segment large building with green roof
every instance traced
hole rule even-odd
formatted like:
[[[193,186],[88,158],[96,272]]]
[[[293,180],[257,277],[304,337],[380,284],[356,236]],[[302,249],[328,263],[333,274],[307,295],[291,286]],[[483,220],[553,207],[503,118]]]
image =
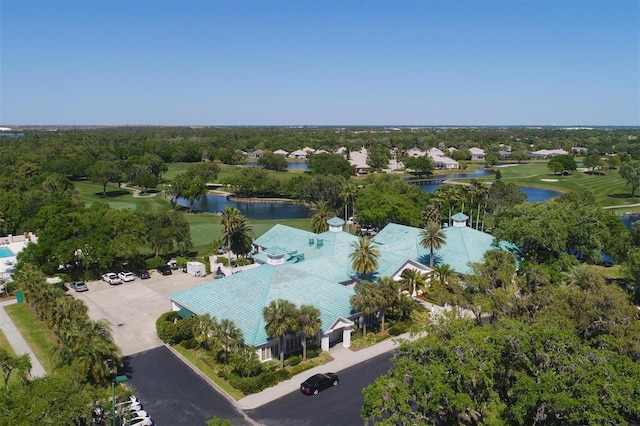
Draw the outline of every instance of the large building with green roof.
[[[243,333],[245,343],[255,347],[261,360],[268,360],[279,353],[279,339],[270,338],[265,331],[262,309],[275,299],[286,299],[298,306],[313,305],[320,310],[321,331],[319,338],[323,351],[338,342],[349,348],[351,332],[354,325],[360,326],[364,318],[351,307],[350,298],[354,293],[353,286],[359,277],[352,268],[349,256],[354,250],[353,245],[359,237],[343,231],[344,220],[334,217],[328,221],[329,231],[318,234],[278,224],[254,241],[256,267],[238,272],[171,295],[172,308],[197,315],[209,314],[219,319],[230,319]],[[378,269],[372,278],[387,276],[399,281],[404,269],[416,269],[426,275],[430,274],[428,251],[420,245],[420,229],[396,224],[389,224],[372,239],[380,253]],[[481,262],[485,252],[495,247],[492,236],[466,226],[467,215],[460,213],[453,217],[453,226],[444,228],[447,243],[434,253],[434,264],[448,263],[458,274],[470,273],[469,262]],[[285,353],[300,350],[301,340],[296,336],[288,336],[285,343]]]

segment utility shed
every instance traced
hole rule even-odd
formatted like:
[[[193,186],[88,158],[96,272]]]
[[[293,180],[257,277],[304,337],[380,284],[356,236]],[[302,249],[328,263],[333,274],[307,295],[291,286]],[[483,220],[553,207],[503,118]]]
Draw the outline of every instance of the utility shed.
[[[195,277],[207,276],[206,275],[206,268],[204,264],[203,263],[194,261],[195,262],[187,262],[186,271],[186,272]]]

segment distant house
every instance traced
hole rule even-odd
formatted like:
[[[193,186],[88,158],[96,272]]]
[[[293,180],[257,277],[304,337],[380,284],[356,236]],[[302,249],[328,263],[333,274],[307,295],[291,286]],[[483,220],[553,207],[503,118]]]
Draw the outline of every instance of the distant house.
[[[280,149],[275,151],[274,150],[274,154],[279,155],[286,157],[290,154],[286,151]]]
[[[349,153],[349,157],[348,161],[355,169],[357,174],[364,174],[369,172],[370,167],[367,163],[368,154],[366,148],[362,147],[359,151],[353,151]]]
[[[263,156],[265,151],[260,149],[259,149],[257,150],[256,150],[247,154],[247,158],[255,159],[259,158]]]
[[[303,147],[305,148],[301,149],[309,154],[315,153],[316,151],[316,150],[310,147]]]
[[[471,160],[474,161],[484,161],[485,159],[485,152],[482,148],[473,147],[468,150],[471,154]]]
[[[541,149],[541,150],[530,152],[530,155],[532,159],[546,159],[551,158],[558,155],[566,155],[570,154],[566,151],[562,149],[557,149],[551,150],[545,149]]]
[[[573,153],[580,155],[584,155],[588,154],[588,148],[584,147],[574,147],[571,149]]]
[[[348,150],[347,149],[346,147],[339,147],[333,151],[334,154],[338,154],[342,155],[346,154]]]
[[[427,152],[416,147],[413,147],[406,151],[407,156],[414,157],[419,157],[424,156],[428,153]]]
[[[245,343],[254,347],[261,361],[266,361],[279,356],[279,339],[267,336],[262,310],[273,300],[286,299],[297,305],[312,305],[319,309],[321,328],[316,340],[326,352],[334,344],[340,343],[349,348],[353,328],[379,321],[378,311],[367,315],[353,310],[349,298],[354,294],[353,285],[359,278],[348,258],[359,237],[343,231],[344,220],[335,217],[328,220],[329,230],[318,234],[278,224],[254,241],[257,251],[253,256],[259,266],[174,293],[170,295],[172,309],[188,314],[202,315],[209,314],[217,318],[231,320],[243,333]],[[373,243],[379,251],[379,265],[372,278],[387,277],[399,281],[404,270],[413,268],[429,278],[432,271],[429,266],[430,251],[421,246],[421,229],[390,223],[373,238]],[[486,251],[491,249],[514,250],[513,246],[506,243],[496,244],[492,236],[466,226],[467,216],[460,212],[452,217],[453,226],[443,228],[447,243],[434,252],[434,265],[447,264],[458,274],[471,273],[470,262],[481,262]],[[285,337],[285,353],[298,351],[301,346],[301,335],[292,334]]]
[[[306,159],[308,155],[307,151],[301,150],[296,150],[289,154],[289,157],[295,159]]]
[[[432,148],[427,151],[427,155],[433,160],[436,169],[459,169],[459,163],[451,158],[446,156],[440,149],[436,148]]]
[[[500,150],[502,151],[498,151],[498,155],[499,155],[501,159],[505,160],[509,160],[511,157],[511,151],[510,151]]]

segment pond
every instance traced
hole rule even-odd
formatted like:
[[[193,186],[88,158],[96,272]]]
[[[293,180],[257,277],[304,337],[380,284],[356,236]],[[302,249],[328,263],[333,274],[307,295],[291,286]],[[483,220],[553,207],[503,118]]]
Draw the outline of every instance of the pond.
[[[273,202],[267,203],[241,203],[229,200],[223,195],[208,194],[199,200],[194,202],[193,209],[197,211],[202,211],[215,213],[219,213],[227,206],[235,207],[239,209],[244,216],[249,219],[293,219],[306,218],[310,217],[310,211],[307,207],[294,203],[277,203]],[[187,199],[180,198],[177,203],[188,208],[190,203]]]
[[[308,171],[308,163],[305,161],[301,162],[288,162],[287,169],[288,170],[295,170]],[[257,162],[245,162],[244,165],[246,166],[253,167],[257,167]]]
[[[627,229],[631,229],[632,224],[637,221],[640,221],[640,213],[635,213],[631,214],[624,214],[619,216],[621,220]]]

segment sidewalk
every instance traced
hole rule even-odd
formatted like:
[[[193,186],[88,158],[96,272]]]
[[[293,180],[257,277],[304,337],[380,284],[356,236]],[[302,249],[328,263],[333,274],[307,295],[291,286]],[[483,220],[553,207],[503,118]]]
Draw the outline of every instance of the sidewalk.
[[[412,336],[408,333],[396,337],[385,340],[373,346],[356,351],[346,348],[339,344],[329,350],[333,359],[332,361],[305,371],[295,376],[290,379],[279,383],[258,393],[250,395],[236,402],[237,406],[242,410],[253,409],[261,406],[297,390],[302,382],[308,377],[318,373],[337,372],[358,364],[383,354],[388,353],[391,358],[391,352],[400,346],[397,340],[415,340],[420,336]]]
[[[34,378],[45,376],[46,372],[26,342],[3,307],[17,303],[16,298],[8,301],[4,301],[0,303],[0,326],[16,355],[20,355],[28,353],[30,357],[32,366],[31,373],[31,377]]]

